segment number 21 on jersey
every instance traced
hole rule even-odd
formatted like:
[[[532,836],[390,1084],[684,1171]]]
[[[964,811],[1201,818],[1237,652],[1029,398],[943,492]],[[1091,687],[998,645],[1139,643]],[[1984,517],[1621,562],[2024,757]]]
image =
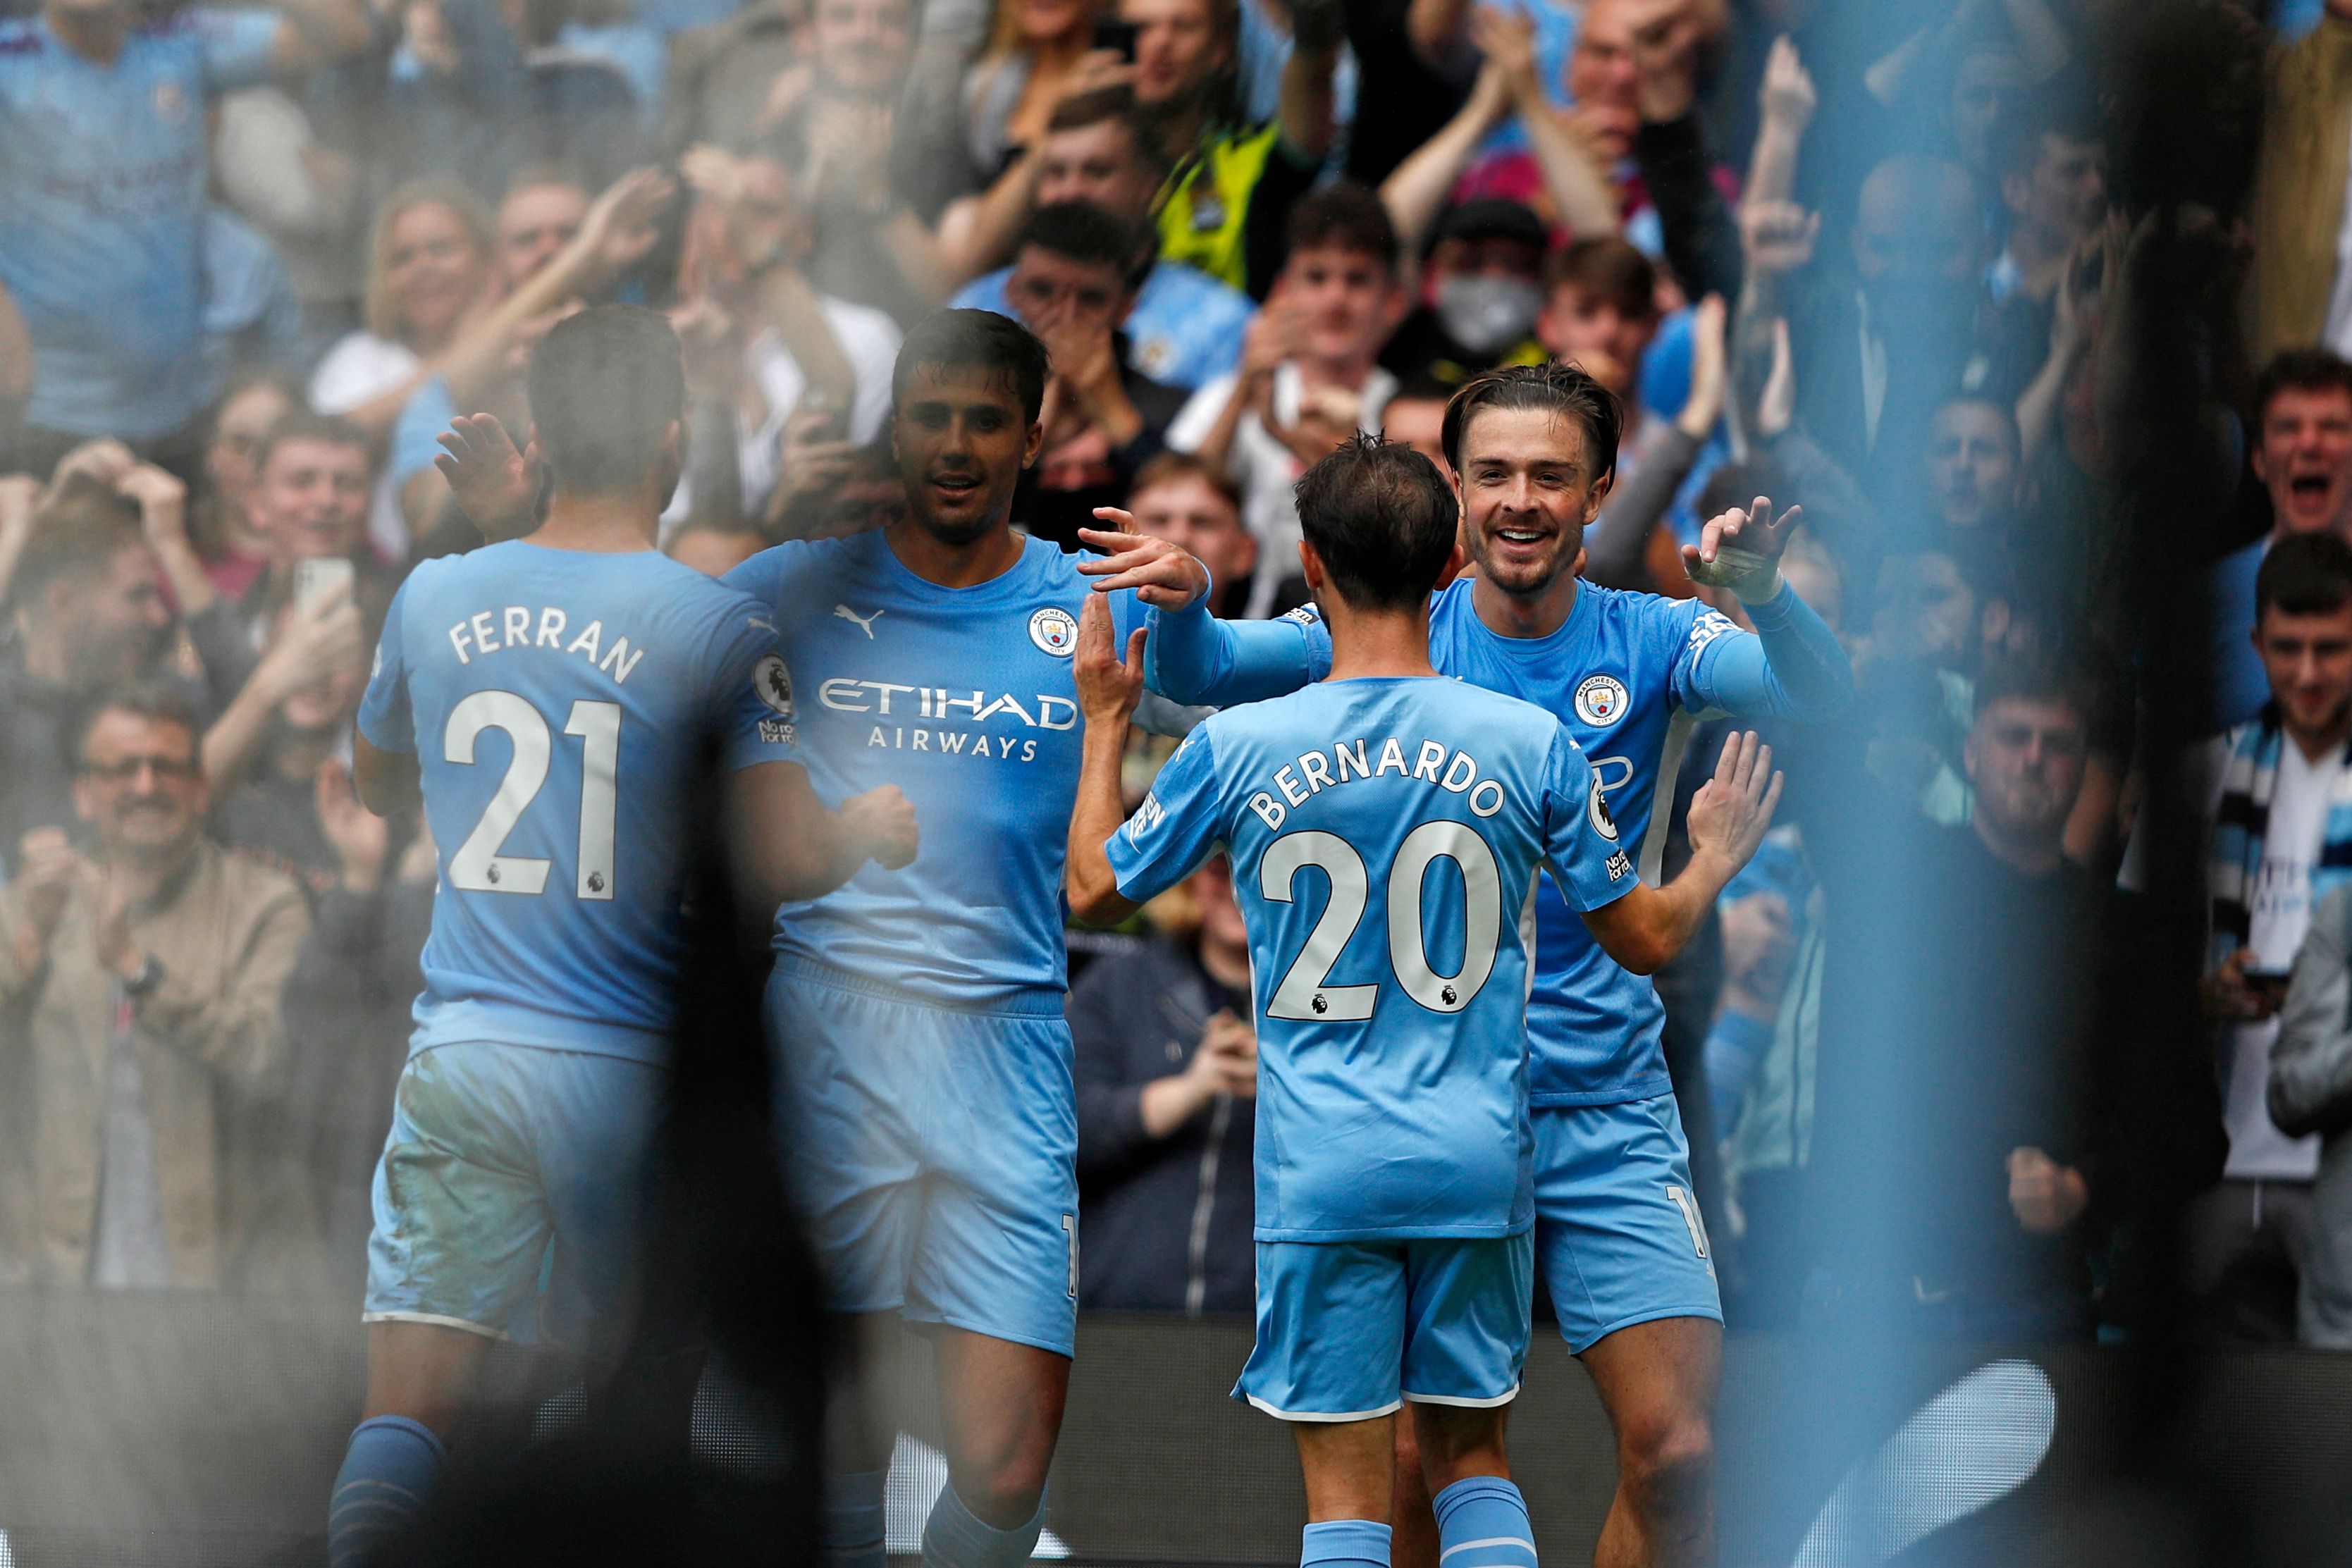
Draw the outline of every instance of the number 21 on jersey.
[[[1402,840],[1390,870],[1385,894],[1390,967],[1412,1000],[1432,1011],[1451,1014],[1465,1009],[1486,982],[1495,966],[1502,927],[1501,881],[1494,852],[1475,831],[1461,822],[1441,820],[1423,823]],[[1362,920],[1369,902],[1370,878],[1362,855],[1345,838],[1321,831],[1300,831],[1275,839],[1260,857],[1260,896],[1271,903],[1292,904],[1297,873],[1312,865],[1326,873],[1331,892],[1323,911],[1267,1004],[1268,1017],[1309,1021],[1360,1020],[1372,1017],[1379,984],[1332,986],[1326,983]],[[1462,966],[1454,975],[1439,974],[1430,961],[1423,935],[1423,884],[1428,870],[1439,858],[1452,861],[1464,880],[1465,939]]]
[[[513,748],[506,773],[477,824],[448,860],[447,879],[453,889],[538,895],[543,891],[551,862],[543,858],[504,855],[499,849],[546,782],[553,742],[549,723],[527,699],[508,691],[485,689],[464,697],[450,712],[443,736],[444,758],[452,764],[474,765],[477,741],[483,730],[495,728],[507,734]],[[581,699],[572,703],[562,734],[581,739],[583,757],[579,807],[576,895],[583,900],[610,901],[614,896],[617,768],[622,709],[618,703]]]

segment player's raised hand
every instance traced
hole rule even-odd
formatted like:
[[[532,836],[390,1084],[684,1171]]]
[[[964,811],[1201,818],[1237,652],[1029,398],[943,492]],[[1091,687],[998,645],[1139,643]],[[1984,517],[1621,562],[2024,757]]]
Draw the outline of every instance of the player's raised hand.
[[[443,450],[434,460],[461,509],[491,543],[520,537],[534,527],[541,471],[535,444],[529,452],[519,451],[494,414],[458,415],[436,440]]]
[[[1779,563],[1802,507],[1790,507],[1775,517],[1769,497],[1756,497],[1748,508],[1733,507],[1706,521],[1699,543],[1682,547],[1684,565],[1693,581],[1710,586],[1728,586],[1743,601],[1760,604],[1780,591]]]
[[[843,826],[866,847],[866,856],[887,870],[902,869],[915,859],[919,846],[919,830],[914,806],[897,785],[886,785],[845,800],[838,810]]]
[[[1131,588],[1143,603],[1166,611],[1181,611],[1206,594],[1211,585],[1208,570],[1197,559],[1169,540],[1134,531],[1132,514],[1114,507],[1097,507],[1094,517],[1113,526],[1109,528],[1079,528],[1081,541],[1105,554],[1099,559],[1081,557],[1076,567],[1080,574],[1098,579],[1093,585],[1097,595]]]
[[[1736,733],[1727,740],[1713,779],[1701,788],[1694,800],[1688,815],[1688,836],[1696,855],[1721,856],[1735,870],[1750,860],[1769,828],[1783,788],[1784,777],[1771,769],[1771,749],[1752,731]]]
[[[1140,628],[1130,633],[1122,658],[1108,599],[1091,594],[1081,610],[1077,642],[1073,662],[1078,704],[1088,723],[1123,726],[1136,708],[1144,689],[1143,651],[1147,633]]]

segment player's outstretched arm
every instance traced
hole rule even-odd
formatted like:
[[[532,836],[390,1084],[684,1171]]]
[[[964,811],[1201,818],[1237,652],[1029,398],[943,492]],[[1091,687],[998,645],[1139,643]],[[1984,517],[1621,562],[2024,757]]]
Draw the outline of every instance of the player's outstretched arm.
[[[1321,678],[1329,666],[1329,638],[1319,623],[1307,625],[1295,619],[1231,622],[1212,616],[1205,604],[1211,583],[1207,570],[1197,559],[1168,541],[1135,532],[1131,514],[1105,507],[1095,512],[1109,528],[1080,530],[1080,538],[1105,557],[1080,560],[1079,572],[1095,578],[1098,594],[1131,587],[1149,612],[1150,650],[1145,667],[1147,687],[1180,705],[1224,706],[1287,694]]]
[[[777,760],[742,769],[730,777],[730,791],[736,866],[746,897],[765,915],[782,904],[814,899],[835,890],[870,860],[887,870],[902,869],[914,859],[920,841],[914,808],[896,785],[887,785],[845,800],[837,810],[826,810],[815,793],[803,765]]]
[[[1802,509],[1792,506],[1774,519],[1769,498],[1758,496],[1748,508],[1732,508],[1706,521],[1699,542],[1681,549],[1685,570],[1695,581],[1728,586],[1738,598],[1757,629],[1756,637],[1720,637],[1696,664],[1689,706],[1717,708],[1748,719],[1779,716],[1816,723],[1836,716],[1853,696],[1852,664],[1832,630],[1782,579],[1779,566]]]
[[[1121,765],[1131,716],[1144,689],[1143,663],[1146,632],[1132,632],[1121,658],[1107,597],[1089,596],[1082,612],[1073,669],[1078,702],[1085,722],[1080,775],[1069,830],[1066,868],[1066,894],[1074,913],[1093,925],[1115,925],[1139,907],[1121,894],[1108,852],[1108,842],[1122,827]]]
[[[1694,854],[1681,874],[1660,889],[1638,884],[1622,898],[1582,915],[1597,942],[1620,965],[1635,974],[1651,974],[1672,960],[1695,935],[1725,886],[1755,852],[1769,825],[1782,789],[1783,777],[1771,769],[1771,753],[1754,732],[1742,732],[1727,739],[1714,779],[1702,788],[1690,809],[1688,826]]]

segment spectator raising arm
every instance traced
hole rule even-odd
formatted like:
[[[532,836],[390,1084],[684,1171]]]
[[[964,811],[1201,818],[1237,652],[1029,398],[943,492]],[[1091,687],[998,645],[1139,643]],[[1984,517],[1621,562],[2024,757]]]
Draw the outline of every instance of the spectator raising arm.
[[[1034,149],[1019,154],[983,193],[952,202],[940,218],[936,240],[936,262],[952,288],[1003,263],[1034,206],[1040,160]],[[1090,52],[1066,78],[1054,106],[1132,80],[1134,68],[1108,50]]]
[[[1748,202],[1786,202],[1792,198],[1801,142],[1819,103],[1815,88],[1792,40],[1785,35],[1776,38],[1769,52],[1759,94],[1760,117],[1743,195]]]
[[[1525,131],[1559,224],[1578,239],[1614,235],[1620,227],[1619,200],[1591,152],[1571,128],[1571,120],[1549,102],[1538,75],[1532,19],[1526,13],[1483,6],[1473,16],[1471,35],[1482,53],[1501,70],[1513,110]]]
[[[257,755],[282,703],[320,675],[318,672],[356,660],[363,640],[362,620],[346,588],[339,587],[310,606],[294,608],[284,628],[247,682],[203,737],[201,753],[205,775],[215,800],[221,800],[240,780]]]
[[[1319,165],[1330,150],[1336,131],[1335,78],[1345,20],[1342,0],[1291,0],[1293,49],[1280,78],[1277,115],[1283,143],[1303,166]]]
[[[1433,222],[1444,208],[1452,187],[1484,138],[1512,112],[1511,90],[1501,68],[1490,58],[1482,69],[1464,106],[1440,131],[1397,167],[1381,185],[1380,193],[1396,228],[1402,256],[1418,256]]]

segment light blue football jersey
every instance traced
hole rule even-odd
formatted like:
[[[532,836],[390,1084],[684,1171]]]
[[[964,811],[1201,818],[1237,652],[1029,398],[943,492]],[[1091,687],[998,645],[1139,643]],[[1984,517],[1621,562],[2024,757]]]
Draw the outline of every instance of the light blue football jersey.
[[[819,797],[828,805],[883,785],[897,784],[915,805],[922,841],[914,862],[895,873],[869,864],[824,899],[780,909],[774,936],[777,953],[824,965],[926,1002],[973,1010],[1060,995],[1066,984],[1062,878],[1082,741],[1072,670],[1079,613],[1092,587],[1058,547],[1033,538],[1013,568],[987,582],[959,590],[931,584],[902,566],[879,530],[838,539],[787,542],[751,558],[724,580],[770,608],[802,699],[798,744]],[[1134,616],[1131,594],[1113,595],[1113,616],[1123,639]]]
[[[756,601],[657,553],[583,553],[510,541],[419,565],[391,605],[359,721],[376,748],[415,755],[441,870],[411,1051],[460,1040],[503,1041],[663,1061],[685,941],[680,909],[696,823],[708,818],[706,756],[726,769],[796,760],[793,691],[768,613]]]
[[[1667,821],[1652,807],[1672,787],[1696,719],[1720,711],[1753,717],[1822,716],[1843,701],[1852,678],[1833,633],[1790,591],[1750,612],[1763,636],[1747,632],[1700,602],[1581,584],[1569,619],[1548,638],[1509,638],[1489,630],[1476,616],[1471,580],[1459,579],[1434,598],[1430,652],[1434,668],[1466,684],[1525,699],[1557,717],[1582,747],[1644,881],[1658,881]],[[1538,898],[1536,975],[1529,1008],[1533,1103],[1538,1105],[1613,1104],[1667,1092],[1671,1087],[1662,1048],[1664,1009],[1651,981],[1615,964],[1557,898]],[[1329,669],[1329,635],[1311,605],[1272,622],[1214,622],[1196,610],[1178,617],[1153,615],[1153,687],[1181,703],[1245,703],[1318,679]]]
[[[205,294],[200,240],[208,176],[207,98],[268,79],[272,47],[286,21],[276,9],[195,9],[164,12],[131,31],[113,63],[101,66],[67,48],[40,14],[0,20],[0,282],[15,298],[32,338],[38,369],[26,420],[47,428],[140,439],[167,434],[199,413],[214,394],[202,350]]]
[[[1229,709],[1204,720],[1160,771],[1150,796],[1107,846],[1123,895],[1140,902],[1181,880],[1222,841],[1231,851],[1234,888],[1250,933],[1259,1057],[1255,1236],[1266,1241],[1514,1235],[1533,1222],[1527,1087],[1528,952],[1538,867],[1549,864],[1575,911],[1601,907],[1632,890],[1636,878],[1591,768],[1565,727],[1532,704],[1426,676],[1324,682],[1286,697]]]

